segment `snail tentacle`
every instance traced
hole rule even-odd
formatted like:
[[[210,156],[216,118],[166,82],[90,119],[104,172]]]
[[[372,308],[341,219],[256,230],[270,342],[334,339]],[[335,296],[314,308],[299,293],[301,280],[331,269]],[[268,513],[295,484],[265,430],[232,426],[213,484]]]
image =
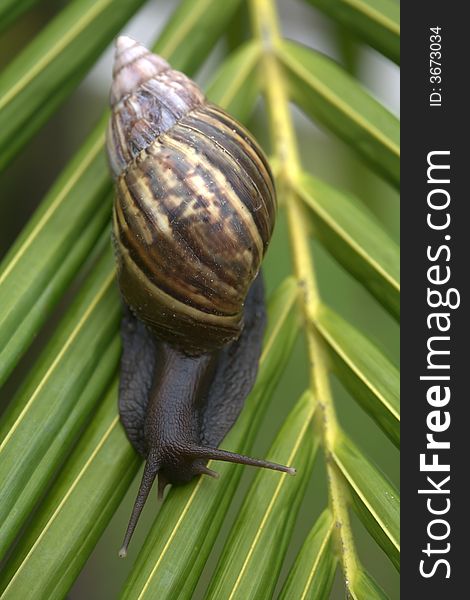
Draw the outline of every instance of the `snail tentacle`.
[[[126,532],[123,543],[119,551],[119,557],[124,558],[127,554],[128,546],[132,537],[144,506],[152,487],[159,470],[158,458],[157,458],[150,454],[145,463],[144,470],[141,482],[131,515]]]
[[[270,469],[287,473],[291,475],[295,475],[296,471],[294,468],[261,459],[254,458],[244,455],[227,451],[222,449],[199,446],[188,448],[187,452],[189,456],[196,458],[202,458],[212,460],[217,460],[234,463]]]

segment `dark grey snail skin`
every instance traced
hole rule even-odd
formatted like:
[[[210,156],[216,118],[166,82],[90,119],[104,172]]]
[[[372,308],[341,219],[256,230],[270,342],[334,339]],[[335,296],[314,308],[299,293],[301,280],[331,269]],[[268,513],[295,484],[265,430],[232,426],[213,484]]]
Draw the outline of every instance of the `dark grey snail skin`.
[[[108,158],[117,186],[112,225],[119,286],[125,307],[121,330],[123,346],[119,399],[120,416],[130,442],[146,462],[143,477],[120,554],[124,557],[139,517],[157,475],[160,498],[167,483],[182,485],[201,473],[218,477],[206,464],[212,459],[268,468],[293,474],[292,468],[218,449],[219,445],[236,420],[256,378],[266,317],[260,264],[270,241],[276,214],[275,190],[269,167],[260,148],[243,127],[221,109],[207,102],[196,84],[132,39],[121,36],[118,40],[110,99],[112,112],[107,135]]]

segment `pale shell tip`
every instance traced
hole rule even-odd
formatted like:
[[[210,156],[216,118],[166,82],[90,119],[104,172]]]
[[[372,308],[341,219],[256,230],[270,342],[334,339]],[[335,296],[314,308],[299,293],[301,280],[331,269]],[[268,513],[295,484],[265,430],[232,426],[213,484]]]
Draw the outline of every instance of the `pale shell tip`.
[[[115,52],[113,70],[113,82],[111,90],[110,102],[113,107],[116,104],[126,95],[137,89],[141,82],[148,79],[163,69],[160,65],[155,65],[156,57],[150,53],[150,51],[137,41],[127,36],[123,35],[116,38],[115,45],[116,49]]]
[[[125,35],[121,35],[116,38],[115,44],[116,50],[116,54],[119,54],[123,52],[129,48],[138,44],[138,42],[130,37]]]

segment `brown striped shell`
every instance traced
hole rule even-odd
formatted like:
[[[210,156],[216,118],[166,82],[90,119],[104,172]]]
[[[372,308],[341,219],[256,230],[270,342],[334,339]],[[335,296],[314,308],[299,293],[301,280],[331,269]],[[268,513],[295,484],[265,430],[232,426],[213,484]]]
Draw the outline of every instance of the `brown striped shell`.
[[[110,99],[112,111],[107,134],[107,150],[117,189],[113,219],[113,234],[118,266],[118,279],[123,298],[135,314],[152,329],[159,338],[188,353],[197,354],[215,349],[238,337],[243,325],[243,306],[248,291],[259,270],[262,259],[270,240],[275,220],[276,202],[272,176],[262,151],[246,130],[222,109],[208,102],[196,84],[138,43],[127,37],[118,38]]]

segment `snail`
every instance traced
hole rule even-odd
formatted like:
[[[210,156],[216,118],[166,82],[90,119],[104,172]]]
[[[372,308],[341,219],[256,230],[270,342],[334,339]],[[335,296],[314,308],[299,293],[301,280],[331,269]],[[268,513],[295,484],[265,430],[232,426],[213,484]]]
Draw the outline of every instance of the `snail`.
[[[197,85],[161,58],[127,36],[117,38],[110,101],[112,111],[107,130],[107,153],[116,189],[113,216],[113,240],[120,292],[125,306],[121,327],[123,347],[119,393],[119,415],[132,446],[147,461],[120,555],[124,556],[140,515],[157,475],[160,499],[167,484],[184,484],[197,475],[219,476],[206,465],[212,459],[268,468],[293,474],[292,468],[222,450],[218,446],[233,425],[256,378],[265,323],[264,292],[260,266],[272,234],[276,212],[276,198],[271,172],[261,149],[244,128],[220,108],[208,102]]]

